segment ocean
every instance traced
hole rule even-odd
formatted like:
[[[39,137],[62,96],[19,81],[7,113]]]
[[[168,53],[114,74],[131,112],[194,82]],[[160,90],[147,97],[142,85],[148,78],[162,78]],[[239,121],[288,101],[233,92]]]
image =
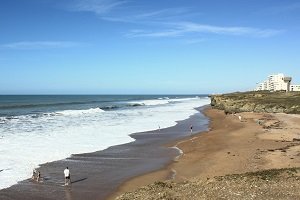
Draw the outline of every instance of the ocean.
[[[210,103],[210,99],[205,95],[94,95],[2,95],[0,98],[0,189],[6,188],[30,177],[33,169],[44,163],[64,159],[74,154],[92,152],[102,150],[112,146],[127,143],[134,140],[129,135],[133,133],[147,131],[174,126],[177,121],[183,120],[196,113],[196,108]]]

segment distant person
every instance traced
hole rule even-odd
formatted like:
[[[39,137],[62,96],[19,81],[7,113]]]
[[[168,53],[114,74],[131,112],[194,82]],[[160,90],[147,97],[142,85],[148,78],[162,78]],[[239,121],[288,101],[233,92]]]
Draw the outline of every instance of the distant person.
[[[193,129],[193,126],[191,124],[190,128],[190,132],[192,136]]]
[[[69,185],[71,182],[70,176],[70,172],[67,166],[66,169],[64,171],[65,181],[65,185]]]
[[[242,116],[240,114],[238,117],[240,122],[241,120],[242,122]]]
[[[36,181],[39,182],[41,178],[41,174],[40,171],[37,172]]]
[[[35,169],[33,169],[32,180],[35,180],[37,175],[37,170]]]
[[[161,129],[159,124],[158,127],[159,128],[158,131],[160,132]]]

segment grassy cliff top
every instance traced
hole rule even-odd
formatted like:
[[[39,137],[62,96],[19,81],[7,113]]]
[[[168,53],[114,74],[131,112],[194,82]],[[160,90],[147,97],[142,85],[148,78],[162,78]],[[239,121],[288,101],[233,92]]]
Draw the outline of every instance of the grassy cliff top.
[[[226,94],[216,95],[211,96],[212,103],[210,104],[215,108],[224,110],[230,112],[258,112],[281,113],[289,113],[300,114],[300,92],[287,92],[281,91],[277,92],[261,91],[252,91],[250,92],[239,92]]]
[[[226,98],[235,100],[240,101],[259,102],[260,103],[283,103],[300,104],[300,92],[288,92],[280,91],[276,92],[262,91],[252,91],[250,92],[238,92],[225,94],[217,95],[211,95],[214,96],[220,96]]]

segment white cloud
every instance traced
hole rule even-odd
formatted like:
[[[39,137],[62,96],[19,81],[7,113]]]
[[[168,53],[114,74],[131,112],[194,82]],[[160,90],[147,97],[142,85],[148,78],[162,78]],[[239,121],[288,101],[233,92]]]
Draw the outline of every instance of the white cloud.
[[[162,19],[168,19],[176,17],[178,17],[178,16],[182,18],[183,17],[188,13],[190,12],[190,9],[186,8],[169,8],[165,9],[157,10],[155,11],[145,12],[141,14],[138,14],[134,17],[138,19],[148,18],[157,20]]]
[[[153,32],[142,30],[131,30],[130,33],[126,34],[126,36],[130,38],[139,37],[178,37],[183,35],[184,33],[183,31],[177,30],[165,30],[161,31]]]
[[[201,14],[201,13],[192,12],[193,8],[182,7],[168,8],[157,10],[147,11],[143,9],[129,10],[124,8],[123,4],[130,4],[130,1],[126,0],[76,0],[72,7],[72,11],[87,11],[92,12],[100,16],[100,19],[113,22],[130,23],[145,27],[145,26],[150,27],[149,29],[137,30],[129,30],[125,36],[130,38],[141,37],[151,37],[155,38],[164,37],[179,37],[188,36],[188,34],[211,34],[220,35],[243,36],[262,38],[265,37],[269,37],[283,33],[285,30],[265,29],[251,27],[237,26],[218,26],[191,22],[188,18]],[[117,8],[122,8],[121,12],[113,12]],[[295,4],[292,8],[297,7]],[[183,20],[187,20],[186,22],[182,22]]]
[[[132,31],[126,36],[131,37],[177,37],[193,33],[203,33],[223,35],[247,36],[254,37],[270,37],[279,34],[285,31],[281,30],[269,29],[262,29],[247,27],[238,27],[218,26],[210,25],[194,23],[190,22],[181,22],[179,23],[173,23],[168,25],[168,29],[161,30],[157,31],[152,31],[142,30],[138,31],[140,32]]]
[[[283,32],[283,30],[266,29],[262,29],[247,27],[231,27],[207,25],[188,22],[183,22],[185,23],[181,23],[174,25],[176,26],[180,29],[185,31],[188,32],[209,33],[217,34],[234,35],[244,35],[258,37],[268,37],[279,34]]]
[[[19,42],[4,44],[0,45],[0,47],[7,49],[26,50],[44,49],[59,48],[68,48],[78,46],[82,44],[74,42],[66,41],[21,41],[23,42]]]
[[[103,15],[101,17],[101,19],[108,21],[117,22],[132,23],[139,24],[153,24],[159,22],[161,23],[165,21],[169,21],[184,18],[190,15],[191,15],[190,10],[187,8],[167,8],[169,9],[164,9],[151,11],[145,12],[147,11],[140,12],[142,11],[137,11],[136,13],[132,14],[133,13],[128,13],[126,14],[122,13],[122,15],[118,14],[112,15],[113,14]]]
[[[81,11],[92,12],[98,14],[103,14],[107,13],[116,8],[128,2],[126,1],[122,0],[76,0],[74,4],[71,7],[70,5],[70,10],[75,11]]]

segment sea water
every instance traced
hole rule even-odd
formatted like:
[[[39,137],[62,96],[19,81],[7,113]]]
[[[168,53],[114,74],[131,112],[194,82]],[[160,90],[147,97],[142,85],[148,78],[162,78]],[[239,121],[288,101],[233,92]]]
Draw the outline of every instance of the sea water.
[[[8,187],[30,177],[33,169],[44,163],[66,158],[73,154],[84,153],[102,150],[111,146],[130,142],[134,140],[129,135],[133,133],[146,131],[169,127],[175,125],[177,121],[186,119],[197,112],[194,108],[209,104],[210,100],[207,96],[143,96],[133,95],[129,96],[123,95],[119,96],[115,95],[100,95],[68,96],[58,95],[32,96],[0,96],[0,189]]]

